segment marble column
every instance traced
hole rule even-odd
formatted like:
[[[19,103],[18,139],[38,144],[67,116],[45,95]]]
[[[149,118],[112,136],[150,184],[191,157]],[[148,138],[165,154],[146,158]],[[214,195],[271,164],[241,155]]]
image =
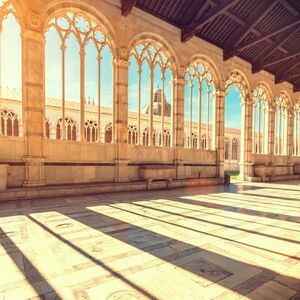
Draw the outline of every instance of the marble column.
[[[267,149],[266,153],[268,154],[268,163],[270,166],[273,162],[275,150],[275,109],[272,105],[268,105],[270,106],[267,108],[268,121],[267,125],[268,133]]]
[[[128,73],[129,63],[127,57],[127,52],[125,47],[118,48],[118,55],[114,61],[114,81],[115,85],[114,94],[114,122],[113,141],[115,144],[116,153],[115,151],[115,182],[124,182],[129,181],[128,176],[128,159],[127,150],[128,128]]]
[[[252,164],[252,127],[253,119],[252,121],[253,115],[253,104],[249,97],[242,101],[241,106],[242,110],[241,114],[242,118],[241,135],[241,147],[240,170],[240,180],[244,180],[248,177],[254,177],[254,172]]]
[[[220,90],[216,92],[216,108],[215,129],[215,135],[216,133],[215,139],[216,153],[217,157],[216,161],[217,169],[216,176],[221,178],[224,177],[224,145],[225,123],[225,109],[224,111],[226,92],[222,90]]]
[[[288,170],[288,174],[291,175],[293,174],[293,151],[294,137],[293,139],[294,133],[294,116],[292,111],[288,111],[287,114],[287,138],[286,142],[287,160]]]
[[[173,101],[174,105],[173,116],[173,143],[175,158],[174,162],[176,167],[176,175],[177,179],[181,179],[185,178],[184,165],[184,90],[186,82],[183,76],[178,76],[173,80],[174,90],[174,97]]]
[[[34,186],[45,185],[46,183],[44,176],[44,158],[43,154],[44,108],[44,37],[43,33],[32,29],[24,29],[22,32],[22,65],[24,66],[22,69],[22,77],[23,81],[22,86],[23,108],[23,124],[25,140],[25,155],[23,159],[25,163],[25,177],[24,186]]]

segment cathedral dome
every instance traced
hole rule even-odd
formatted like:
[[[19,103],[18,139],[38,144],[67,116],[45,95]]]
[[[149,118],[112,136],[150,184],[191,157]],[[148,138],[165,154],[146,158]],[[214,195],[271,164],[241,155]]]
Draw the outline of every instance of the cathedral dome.
[[[162,91],[159,87],[155,92],[154,94],[153,103],[153,114],[156,115],[161,115],[162,113],[162,103],[163,101],[164,109],[164,116],[170,116],[171,114],[171,106],[166,100],[166,98],[164,94],[162,98]],[[150,112],[150,106],[148,103],[146,106],[145,105],[141,111],[141,112],[145,114],[149,114]]]

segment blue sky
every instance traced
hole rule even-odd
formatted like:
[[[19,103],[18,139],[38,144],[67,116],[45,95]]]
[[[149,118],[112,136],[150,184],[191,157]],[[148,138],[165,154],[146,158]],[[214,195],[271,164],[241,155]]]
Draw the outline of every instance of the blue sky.
[[[18,89],[21,89],[21,54],[20,59],[16,59],[16,53],[21,53],[20,30],[19,26],[15,21],[13,16],[9,15],[3,22],[3,30],[1,34],[1,43],[3,44],[1,48],[1,86]],[[46,96],[61,99],[62,91],[62,77],[60,39],[53,27],[46,34]],[[79,102],[80,96],[80,70],[79,47],[75,38],[72,34],[67,40],[66,45],[66,69],[65,96],[68,101],[72,101]],[[94,99],[97,103],[98,95],[98,78],[97,51],[93,43],[89,42],[86,47],[85,66],[85,92],[86,98]],[[101,52],[102,57],[101,68],[101,100],[103,106],[112,107],[112,100],[113,96],[112,87],[112,56],[107,45]],[[225,127],[240,128],[241,119],[240,94],[236,86],[232,86],[229,90],[225,103]],[[137,111],[138,91],[137,64],[135,60],[131,58],[129,72],[129,86],[128,91],[129,95],[128,104],[130,111]],[[144,62],[142,66],[141,87],[141,108],[149,103],[150,87],[149,72],[150,72],[148,64]],[[169,69],[166,71],[165,86],[165,94],[167,102],[171,103],[172,91],[172,75]],[[198,117],[198,94],[197,96],[198,85],[196,80],[194,80],[193,99],[193,110],[192,117],[193,121],[197,121]],[[157,65],[154,70],[154,90],[162,86],[161,75],[161,71]],[[189,97],[190,90],[187,84],[185,90],[185,119],[189,120]],[[202,120],[206,120],[206,105],[207,85],[204,83],[202,91],[203,95]],[[212,113],[209,118],[212,120]],[[14,48],[14,52],[9,50]],[[10,71],[15,69],[15,73]]]
[[[13,88],[19,90],[21,89],[21,49],[20,28],[13,15],[11,14],[2,22],[1,42],[0,40],[1,46],[1,87],[6,87]]]
[[[228,90],[228,94],[225,99],[225,127],[240,129],[241,129],[241,97],[240,93],[235,84],[234,84],[230,86]]]

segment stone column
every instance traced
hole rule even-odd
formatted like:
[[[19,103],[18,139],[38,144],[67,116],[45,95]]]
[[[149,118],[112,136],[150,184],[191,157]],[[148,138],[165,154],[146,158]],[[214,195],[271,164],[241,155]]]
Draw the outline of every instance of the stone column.
[[[183,76],[177,76],[173,81],[174,89],[173,87],[174,93],[174,97],[173,101],[174,107],[173,114],[173,142],[175,158],[174,162],[176,167],[176,178],[181,179],[185,178],[184,165],[184,90],[186,82]]]
[[[22,84],[23,110],[23,124],[25,140],[25,155],[23,159],[25,163],[25,177],[24,186],[34,186],[45,185],[46,183],[44,176],[43,138],[44,122],[44,54],[44,37],[43,33],[33,29],[24,29],[22,32]]]
[[[114,96],[114,129],[113,133],[116,152],[115,153],[115,182],[124,182],[129,181],[128,176],[128,159],[127,150],[128,128],[128,75],[129,61],[128,63],[126,48],[124,47],[120,47],[118,53],[118,57],[114,61],[114,81],[115,85]]]
[[[293,137],[294,133],[294,116],[292,111],[288,111],[287,114],[287,145],[286,149],[287,153],[288,174],[291,175],[293,174],[293,156],[292,158],[293,152],[293,147],[294,141]]]
[[[271,105],[270,105],[267,110],[268,118],[268,140],[267,149],[268,159],[268,163],[270,166],[273,162],[275,146],[275,110],[273,106]]]
[[[244,180],[248,177],[253,177],[254,175],[252,163],[252,128],[253,106],[252,102],[249,97],[243,100],[241,104],[242,111],[241,134],[241,146],[240,169],[240,180]]]
[[[216,153],[217,157],[216,162],[217,171],[216,176],[220,178],[224,178],[224,146],[225,124],[225,112],[224,110],[226,93],[224,90],[220,90],[216,92],[216,111],[215,126],[215,130],[216,138],[215,136]]]

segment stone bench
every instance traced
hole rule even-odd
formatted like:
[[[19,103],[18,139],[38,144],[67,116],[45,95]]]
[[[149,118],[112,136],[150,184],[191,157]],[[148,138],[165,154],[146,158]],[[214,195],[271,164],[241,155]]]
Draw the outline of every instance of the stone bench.
[[[0,164],[0,191],[3,191],[7,189],[7,183],[8,173],[8,169],[9,165],[5,164]]]
[[[267,177],[268,178],[271,179],[274,175],[274,168],[272,166],[262,165],[258,165],[254,166],[254,172],[255,176],[260,177],[262,181],[265,181]]]
[[[300,164],[295,164],[293,168],[293,173],[297,175],[300,175]]]
[[[170,182],[174,179],[176,178],[176,167],[167,165],[168,166],[162,165],[144,165],[140,167],[140,178],[150,183],[154,180],[167,180]]]

